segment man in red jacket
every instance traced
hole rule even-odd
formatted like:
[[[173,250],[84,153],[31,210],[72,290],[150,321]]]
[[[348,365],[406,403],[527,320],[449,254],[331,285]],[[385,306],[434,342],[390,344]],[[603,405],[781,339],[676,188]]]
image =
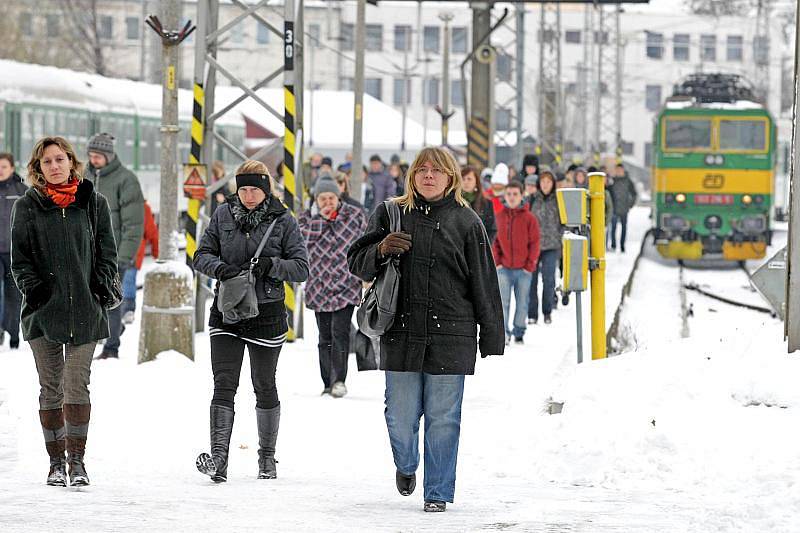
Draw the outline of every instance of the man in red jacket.
[[[538,220],[523,204],[523,185],[517,181],[511,181],[505,191],[506,206],[497,214],[496,220],[498,232],[492,247],[497,270],[503,308],[506,333],[506,344],[509,344],[512,334],[516,344],[522,344],[525,331],[529,296],[532,274],[538,262],[540,247],[540,229]],[[512,330],[508,327],[511,293],[513,289],[515,299],[515,312]]]

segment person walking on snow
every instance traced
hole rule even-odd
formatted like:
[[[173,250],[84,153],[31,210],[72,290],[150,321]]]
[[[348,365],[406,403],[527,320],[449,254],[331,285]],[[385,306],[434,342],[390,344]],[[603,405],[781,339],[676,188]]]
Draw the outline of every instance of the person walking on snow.
[[[97,191],[108,200],[118,253],[117,261],[120,278],[124,279],[126,270],[133,268],[136,254],[140,246],[144,232],[144,200],[139,182],[135,174],[122,165],[114,150],[115,137],[107,133],[99,133],[89,140],[87,150],[90,163],[86,171],[86,179],[92,182]],[[122,323],[122,306],[109,310],[109,336],[97,359],[117,358],[120,346],[120,338],[125,329]]]
[[[9,153],[0,153],[0,312],[2,316],[2,329],[0,329],[0,345],[7,332],[9,336],[9,347],[13,350],[19,348],[19,330],[21,301],[22,297],[14,281],[11,266],[11,214],[14,203],[25,194],[27,187],[16,172],[13,155]]]
[[[522,344],[526,328],[526,321],[532,276],[539,259],[540,230],[538,221],[523,203],[523,185],[517,181],[512,181],[507,187],[505,193],[506,206],[497,216],[498,235],[492,247],[498,278],[503,308],[503,317],[506,335],[506,345],[512,336],[517,344]],[[513,290],[516,309],[513,319],[513,329],[509,327],[511,294]]]
[[[485,227],[490,243],[494,241],[497,231],[493,206],[491,202],[484,196],[483,189],[481,182],[474,167],[468,166],[461,167],[462,183],[463,189],[462,194],[464,198],[478,215]]]
[[[408,496],[414,492],[419,461],[419,428],[421,415],[425,417],[424,462],[424,511],[441,513],[454,498],[462,403],[465,377],[474,373],[477,348],[483,357],[504,352],[502,309],[496,272],[486,231],[478,216],[462,196],[461,174],[453,155],[439,148],[425,148],[418,153],[407,174],[405,195],[394,200],[401,213],[401,231],[389,233],[390,219],[386,204],[379,205],[370,218],[366,233],[351,246],[348,256],[349,270],[365,281],[373,281],[391,257],[399,256],[400,275],[396,313],[392,326],[380,339],[380,368],[386,371],[385,416],[396,469],[395,482],[400,495]]]
[[[113,289],[117,275],[117,254],[108,202],[81,174],[81,165],[68,141],[60,137],[46,137],[35,143],[28,167],[28,179],[31,187],[14,205],[11,224],[12,240],[12,273],[23,296],[22,311],[22,333],[32,350],[40,383],[39,414],[50,463],[47,485],[67,486],[66,465],[69,465],[69,485],[78,486],[90,484],[84,462],[91,408],[89,391],[90,371],[94,349],[98,340],[109,336],[107,308],[119,304],[118,295]]]
[[[542,277],[542,287],[541,308],[545,323],[550,325],[552,309],[556,300],[555,289],[555,273],[561,254],[561,241],[563,230],[560,219],[555,191],[555,178],[552,171],[544,166],[539,173],[539,192],[534,195],[531,206],[531,210],[538,220],[540,229],[540,249],[538,265],[533,275],[530,290],[530,299],[528,309],[529,324],[537,324],[539,314],[538,277]]]
[[[625,245],[627,229],[627,221],[628,213],[635,204],[637,199],[637,193],[634,185],[622,163],[618,163],[615,168],[613,182],[609,190],[612,197],[613,209],[613,215],[611,221],[611,249],[616,251],[616,230],[618,222],[621,226],[619,243],[621,252],[625,253]]]
[[[151,250],[151,257],[158,258],[159,252],[159,239],[157,226],[149,204],[145,200],[144,205],[144,235],[136,255],[134,266],[126,270],[122,283],[123,287],[122,320],[123,324],[132,324],[135,319],[136,299],[137,289],[136,280],[138,271],[141,270],[145,254],[146,245],[149,243]]]
[[[337,398],[343,397],[347,392],[345,381],[347,375],[351,319],[355,307],[361,300],[362,282],[348,271],[347,264],[347,252],[353,242],[361,236],[366,228],[366,217],[362,209],[340,202],[340,189],[333,179],[320,176],[314,189],[314,203],[311,209],[301,214],[298,222],[308,250],[310,273],[305,289],[306,305],[315,312],[319,335],[318,343],[320,371],[324,387],[323,392]]]
[[[258,479],[272,479],[277,477],[275,455],[280,416],[280,405],[276,385],[276,371],[278,358],[288,330],[287,316],[284,305],[284,282],[302,282],[307,279],[309,270],[306,247],[296,221],[279,199],[273,196],[271,178],[265,165],[259,161],[247,160],[237,169],[235,178],[237,193],[230,196],[214,213],[194,255],[194,269],[223,283],[247,270],[260,243],[273,222],[274,226],[253,268],[259,312],[257,316],[234,323],[225,322],[218,306],[219,282],[215,288],[215,295],[209,318],[212,369],[214,380],[214,390],[210,408],[210,454],[204,453],[197,458],[196,464],[199,470],[218,483],[227,481],[229,447],[234,419],[234,397],[238,388],[245,346],[250,354],[251,376],[256,396],[256,416],[259,440]]]
[[[509,180],[508,178],[509,172],[508,166],[504,163],[498,163],[492,172],[491,181],[491,190],[487,191],[486,196],[491,202],[496,216],[504,207],[503,201],[505,188],[508,184]]]
[[[395,181],[393,177],[389,175],[379,155],[375,154],[370,157],[370,166],[367,180],[371,187],[372,191],[371,198],[365,200],[364,204],[368,212],[372,212],[386,200],[395,196],[397,189]]]

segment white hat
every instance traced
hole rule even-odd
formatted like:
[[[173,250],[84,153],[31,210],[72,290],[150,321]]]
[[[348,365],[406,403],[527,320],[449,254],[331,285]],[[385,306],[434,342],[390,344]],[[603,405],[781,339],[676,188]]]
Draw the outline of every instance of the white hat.
[[[492,175],[491,183],[494,184],[508,185],[508,181],[509,171],[508,166],[504,163],[500,163],[496,165],[496,166]]]

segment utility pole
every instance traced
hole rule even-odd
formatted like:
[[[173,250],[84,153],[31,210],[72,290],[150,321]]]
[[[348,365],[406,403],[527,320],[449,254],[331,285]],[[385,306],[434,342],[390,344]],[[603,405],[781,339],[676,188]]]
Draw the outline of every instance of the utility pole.
[[[771,12],[771,0],[758,0],[757,11],[756,29],[753,44],[755,71],[754,79],[756,80],[758,96],[763,102],[769,109],[770,76],[769,62],[770,50],[770,36],[769,23]]]
[[[406,149],[406,131],[407,117],[408,101],[410,96],[409,85],[409,74],[408,61],[409,49],[411,45],[411,37],[410,33],[405,35],[404,49],[403,72],[403,102],[402,100],[401,144],[400,149],[403,153]]]
[[[194,291],[192,271],[184,262],[178,260],[177,237],[178,210],[177,181],[178,149],[177,136],[180,129],[178,125],[178,46],[194,30],[188,22],[181,31],[177,29],[181,16],[181,0],[161,0],[161,18],[154,15],[145,21],[159,36],[162,42],[162,109],[161,138],[161,167],[159,217],[159,255],[156,267],[146,273],[138,363],[152,360],[162,351],[175,350],[194,360]]]
[[[524,82],[525,78],[524,71],[525,30],[524,26],[525,22],[525,7],[523,3],[516,6],[516,51],[515,55],[516,91],[516,160],[520,165],[524,157],[523,134],[524,98]]]
[[[491,3],[474,1],[470,3],[473,11],[472,34],[473,52],[471,56],[471,83],[468,125],[468,163],[478,169],[487,168],[495,162],[491,156],[494,144],[494,125],[491,120],[492,116],[493,101],[491,87],[493,82],[491,65],[495,59],[495,52],[491,46],[489,37],[491,29]]]
[[[363,164],[363,106],[365,55],[365,20],[366,0],[357,0],[356,11],[355,46],[354,104],[353,149],[353,155],[350,184],[352,197],[362,199],[362,189],[364,178],[362,170]]]
[[[563,112],[561,82],[561,11],[560,4],[550,2],[540,4],[540,28],[539,33],[540,45],[539,68],[539,106],[538,129],[539,142],[542,148],[543,163],[560,165],[562,156],[563,122]]]
[[[787,250],[786,281],[786,304],[785,335],[788,339],[788,352],[792,353],[800,348],[800,181],[798,181],[798,171],[800,171],[800,140],[798,136],[797,116],[800,109],[800,86],[797,81],[800,73],[800,0],[798,0],[796,14],[795,53],[794,78],[795,88],[793,114],[792,148],[793,152],[791,173],[789,227]]]
[[[441,133],[441,145],[448,145],[448,132],[449,128],[448,123],[454,112],[450,112],[450,77],[449,73],[450,67],[450,22],[454,17],[452,13],[448,12],[444,12],[439,15],[440,20],[444,21],[443,65],[442,86],[442,106],[437,108],[442,120]]]

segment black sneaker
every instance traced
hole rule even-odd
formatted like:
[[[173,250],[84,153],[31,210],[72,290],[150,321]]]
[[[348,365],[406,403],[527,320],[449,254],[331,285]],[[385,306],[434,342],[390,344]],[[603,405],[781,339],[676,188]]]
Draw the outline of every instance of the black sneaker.
[[[527,324],[529,325],[533,325],[537,324],[538,320],[538,318],[528,318],[527,320]]]
[[[410,496],[414,492],[416,484],[416,477],[414,472],[409,476],[403,474],[399,471],[396,471],[396,486],[399,493],[403,496]]]
[[[95,357],[95,360],[110,359],[108,358],[114,359],[118,359],[118,352],[113,351],[104,349],[99,355]]]
[[[563,306],[567,306],[569,303],[569,292],[565,293],[562,296],[561,302]]]
[[[20,344],[19,338],[13,338],[9,341],[9,345],[10,349],[15,350],[19,348],[19,344]]]
[[[423,508],[425,512],[445,512],[446,508],[446,502],[438,501],[426,501]]]
[[[549,315],[545,315],[544,319],[544,323],[547,324],[551,324],[552,322],[551,316]]]
[[[519,345],[524,344],[523,337],[514,337],[514,343]]]

